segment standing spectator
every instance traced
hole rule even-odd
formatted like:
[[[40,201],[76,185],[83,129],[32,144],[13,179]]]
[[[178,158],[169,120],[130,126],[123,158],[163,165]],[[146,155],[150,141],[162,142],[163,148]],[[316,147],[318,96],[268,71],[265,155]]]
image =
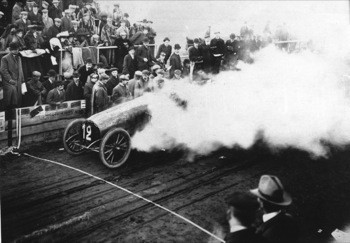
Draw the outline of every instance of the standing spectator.
[[[110,101],[110,97],[108,96],[106,87],[105,85],[109,78],[109,76],[105,74],[102,74],[99,79],[94,86],[92,92],[92,101],[91,103],[93,108],[92,113],[93,114],[100,112],[104,110],[108,107]]]
[[[126,26],[126,22],[123,20],[120,21],[120,26],[116,31],[116,33],[117,37],[121,36],[122,33],[125,33],[126,34],[126,38],[129,39],[129,30]]]
[[[10,45],[10,53],[4,56],[1,60],[0,71],[2,78],[4,97],[4,105],[5,109],[19,108],[22,104],[22,83],[24,83],[24,79],[21,58],[20,60],[19,53],[19,44],[16,42],[11,42]]]
[[[76,70],[73,74],[73,80],[67,85],[66,94],[66,99],[67,101],[74,100],[79,100],[83,99],[83,88],[82,83],[79,78],[80,75],[79,74]]]
[[[149,40],[146,36],[143,41],[143,45],[138,48],[136,52],[137,64],[138,70],[149,70],[149,69],[152,65],[153,58],[151,54],[151,50],[148,46],[149,42]]]
[[[48,10],[49,8],[49,3],[45,1],[42,1],[42,7],[39,11],[39,13],[41,13],[42,15],[43,11],[44,10]]]
[[[49,10],[49,14],[48,12],[49,17],[53,19],[53,20],[57,18],[61,19],[62,17],[62,12],[60,8],[59,9],[59,5],[60,1],[58,0],[53,0],[51,5],[48,10]]]
[[[21,12],[23,11],[22,5],[22,1],[20,0],[16,0],[16,2],[12,10],[12,23],[14,23],[19,19],[20,19]]]
[[[7,0],[2,0],[1,3],[0,7],[0,11],[4,14],[2,18],[1,17],[1,22],[3,29],[4,30],[6,26],[12,23],[12,10],[10,6],[9,5]],[[2,32],[0,33],[1,35],[2,33]]]
[[[144,93],[149,91],[149,85],[150,77],[149,79],[150,73],[148,70],[143,70],[142,73],[142,78],[136,82],[134,92],[134,97],[136,98],[142,96]]]
[[[128,85],[129,78],[125,75],[121,75],[120,78],[121,82],[115,87],[113,89],[112,95],[112,99],[115,104],[120,104],[128,100],[130,100],[131,96],[131,94],[129,90]]]
[[[44,87],[40,81],[41,73],[37,71],[35,71],[32,73],[32,77],[33,76],[31,80],[27,82],[27,88],[28,92],[27,93],[25,96],[26,103],[25,106],[31,106],[38,105],[42,105],[42,96],[44,92]]]
[[[107,82],[106,83],[107,94],[110,96],[111,94],[112,96],[112,92],[115,86],[116,87],[118,85],[119,81],[118,72],[118,68],[112,68],[108,71],[110,71],[111,75]]]
[[[292,199],[290,195],[285,191],[283,186],[278,177],[270,175],[263,175],[260,179],[258,188],[251,190],[251,194],[252,193],[259,198],[258,199],[260,206],[264,213],[263,218],[263,222],[258,228],[256,232],[269,242],[274,242],[293,243],[298,242],[298,238],[299,234],[298,226],[294,218],[289,214],[285,213],[285,208],[292,203]]]
[[[61,25],[61,29],[62,33],[64,31],[69,31],[72,27],[71,15],[71,11],[68,9],[67,8],[64,12],[64,16],[61,19],[62,23]]]
[[[92,73],[89,77],[87,81],[84,86],[84,97],[86,100],[86,113],[87,115],[91,115],[91,105],[92,97],[91,99],[93,87],[98,80],[98,75],[94,73]]]
[[[195,37],[193,46],[189,48],[188,53],[189,51],[189,59],[193,64],[194,62],[194,71],[197,71],[202,69],[203,61],[202,49],[199,45],[199,39]]]
[[[212,56],[210,42],[210,35],[206,35],[205,38],[204,42],[205,43],[201,44],[203,59],[203,70],[208,73],[211,72],[212,62]]]
[[[28,31],[28,27],[31,23],[28,19],[28,12],[26,11],[22,11],[21,14],[21,18],[15,21],[15,23],[18,27],[19,28],[24,30],[24,34],[25,33]]]
[[[132,78],[134,77],[134,74],[137,69],[137,60],[135,57],[135,50],[133,46],[131,46],[130,48],[129,46],[128,56],[127,54],[124,58],[123,65],[123,74],[129,74],[129,77]]]
[[[98,35],[101,36],[101,33],[103,28],[107,23],[107,17],[108,17],[107,13],[104,13],[104,12],[100,14],[100,19],[101,17],[100,22],[98,28],[99,32]]]
[[[136,71],[133,79],[129,80],[128,84],[128,88],[131,94],[132,98],[134,98],[134,94],[136,83],[140,81],[138,80],[141,80],[142,76],[142,72],[140,71]]]
[[[159,65],[159,66],[162,70],[167,71],[166,64],[165,60],[166,54],[165,52],[161,52],[160,56],[159,57],[156,61],[156,64]]]
[[[51,69],[50,71],[49,69],[48,76],[48,80],[46,80],[43,84],[43,85],[45,89],[43,95],[44,100],[46,100],[46,97],[49,91],[55,88],[55,83],[57,74],[56,74],[55,70]]]
[[[137,45],[141,45],[143,41],[147,35],[148,33],[148,29],[142,29],[144,30],[138,29],[136,33],[132,35],[132,37],[130,39],[131,43],[135,46]]]
[[[239,42],[236,37],[234,33],[233,32],[230,36],[230,39],[226,41],[226,45],[227,51],[225,59],[226,59],[225,61],[227,65],[230,70],[240,70],[236,67],[238,62],[239,48]]]
[[[226,52],[226,49],[224,40],[220,38],[220,32],[216,31],[218,32],[213,33],[216,35],[214,39],[211,40],[210,45],[213,57],[213,63],[212,70],[214,74],[215,74],[219,73],[220,69],[221,63]]]
[[[174,52],[171,56],[170,59],[170,77],[171,79],[174,75],[174,71],[176,70],[180,70],[180,72],[183,68],[181,61],[180,52],[181,46],[179,44],[175,44],[174,47]]]
[[[155,41],[156,33],[152,27],[151,28],[151,24],[153,24],[153,22],[151,21],[144,20],[145,22],[144,30],[145,29],[149,30],[147,31],[149,32],[145,35],[149,38],[149,43],[151,46],[150,45],[151,52],[151,56],[154,57],[155,51],[155,45],[154,47]]]
[[[82,29],[85,33],[86,31],[89,35],[93,35],[94,31],[94,22],[90,14],[89,13],[85,13],[83,16],[83,17],[79,24],[79,29]]]
[[[47,32],[47,33],[46,37],[48,41],[49,40],[52,38],[57,37],[58,34],[61,33],[61,21],[62,23],[61,19],[57,18],[54,21],[54,25],[49,28]]]
[[[128,54],[128,50],[131,45],[131,43],[129,39],[127,37],[127,33],[125,32],[121,32],[120,35],[120,37],[115,40],[115,46],[117,46],[116,52],[116,65],[119,70],[122,70],[123,68],[124,57]]]
[[[128,21],[129,15],[128,13],[124,13],[123,19],[125,22],[125,26],[130,30],[131,25],[129,19]]]
[[[172,52],[172,47],[170,44],[169,46],[170,40],[167,36],[166,38],[164,38],[163,42],[159,47],[156,57],[158,59],[160,57],[160,53],[163,52],[166,54],[165,58],[164,60],[166,64],[168,60],[169,59]]]
[[[46,9],[42,10],[42,22],[44,27],[43,32],[43,36],[46,37],[48,29],[52,26],[53,26],[54,22],[53,24],[53,19],[48,16],[48,11],[49,10]]]
[[[26,49],[26,45],[25,41],[23,37],[24,34],[22,29],[19,29],[16,31],[16,35],[13,37],[12,42],[18,42],[19,44],[19,51],[23,51],[22,50]]]
[[[185,59],[183,62],[183,69],[182,73],[184,77],[189,76],[190,72],[190,65],[191,63],[189,59]]]
[[[84,86],[87,80],[88,76],[89,76],[94,72],[92,60],[91,58],[87,58],[86,60],[86,64],[82,66],[78,69],[78,72],[80,76],[80,80],[82,84],[82,86]]]
[[[226,243],[261,243],[265,242],[261,236],[255,234],[255,230],[253,227],[257,217],[257,213],[259,208],[259,204],[253,196],[247,193],[239,192],[235,192],[226,199],[228,206],[227,214],[227,218],[230,228],[230,233],[226,235],[225,239]]]
[[[55,84],[55,88],[49,91],[49,92],[46,99],[46,103],[52,105],[58,105],[65,101],[66,99],[65,94],[64,85],[62,81],[55,81],[54,86]]]
[[[34,2],[33,8],[31,12],[30,11],[28,15],[28,19],[31,23],[35,24],[40,25],[42,24],[42,17],[40,13],[39,12],[38,5],[35,3]]]
[[[114,3],[113,16],[113,22],[115,26],[119,27],[120,21],[122,20],[123,14],[121,10],[120,11],[120,6],[117,2],[115,5]]]

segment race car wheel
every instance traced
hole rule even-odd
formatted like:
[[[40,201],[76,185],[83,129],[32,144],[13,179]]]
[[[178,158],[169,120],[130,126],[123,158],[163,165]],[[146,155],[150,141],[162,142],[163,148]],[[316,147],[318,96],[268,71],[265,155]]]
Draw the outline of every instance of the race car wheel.
[[[114,128],[106,133],[102,140],[99,153],[101,161],[109,168],[115,168],[119,167],[125,163],[130,153],[131,149],[131,139],[129,133],[123,129],[119,128]]]
[[[85,119],[78,119],[71,122],[64,131],[63,142],[64,147],[67,152],[73,155],[78,155],[83,153],[85,149],[81,146],[79,145],[83,143],[83,135],[82,126],[85,121]]]

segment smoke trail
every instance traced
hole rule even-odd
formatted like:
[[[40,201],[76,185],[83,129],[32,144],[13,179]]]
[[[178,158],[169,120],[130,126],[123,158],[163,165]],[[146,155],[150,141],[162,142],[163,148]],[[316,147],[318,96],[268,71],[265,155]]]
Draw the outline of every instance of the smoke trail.
[[[343,76],[346,72],[347,68],[345,55],[339,57],[332,51],[333,56],[326,52],[319,54],[306,51],[298,54],[288,54],[271,47],[257,54],[254,65],[244,65],[241,72],[223,72],[217,76],[213,82],[206,85],[200,86],[183,81],[177,83],[169,81],[162,93],[148,95],[144,97],[152,113],[152,119],[149,125],[144,130],[133,137],[133,145],[137,150],[150,151],[163,148],[170,149],[180,145],[196,153],[206,155],[222,147],[230,148],[237,145],[243,148],[248,148],[254,144],[257,133],[262,131],[267,142],[272,148],[291,146],[308,151],[317,156],[325,155],[327,151],[322,145],[322,140],[338,145],[349,144],[350,136],[350,101],[347,96],[348,87],[347,82],[343,82]],[[188,101],[188,106],[186,110],[179,107],[168,97],[168,93],[174,91],[182,98]]]

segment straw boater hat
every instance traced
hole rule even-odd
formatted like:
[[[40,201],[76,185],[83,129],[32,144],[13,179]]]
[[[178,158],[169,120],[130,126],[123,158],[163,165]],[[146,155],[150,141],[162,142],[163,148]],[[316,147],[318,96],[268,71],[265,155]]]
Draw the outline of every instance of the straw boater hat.
[[[53,0],[52,3],[54,4],[55,3],[59,3],[61,1],[59,0]]]
[[[292,199],[290,195],[285,191],[283,186],[279,179],[275,176],[271,175],[262,175],[259,182],[258,188],[251,190],[250,191],[259,198],[272,204],[282,206],[287,206],[291,204],[292,203]]]

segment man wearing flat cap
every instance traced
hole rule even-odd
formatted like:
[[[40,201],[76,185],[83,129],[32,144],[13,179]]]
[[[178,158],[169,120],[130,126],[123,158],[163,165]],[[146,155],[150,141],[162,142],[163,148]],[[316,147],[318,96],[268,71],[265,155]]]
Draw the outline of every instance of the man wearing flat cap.
[[[49,10],[46,9],[42,10],[42,23],[44,27],[43,32],[43,36],[46,36],[47,34],[48,29],[52,26],[53,26],[54,22],[53,24],[53,19],[51,19],[48,15],[48,11]]]
[[[61,19],[62,17],[62,12],[60,8],[59,9],[59,5],[60,1],[58,0],[53,0],[51,6],[49,6],[49,14],[48,12],[49,17],[53,19],[53,20],[57,18]]]
[[[125,75],[121,75],[120,78],[120,82],[117,86],[113,88],[112,96],[112,100],[115,104],[119,104],[131,99],[131,94],[129,90],[128,85],[129,78]]]
[[[19,29],[23,29],[25,34],[28,30],[28,26],[32,24],[31,23],[28,19],[28,12],[24,11],[23,12],[22,10],[20,19],[16,20],[15,23],[18,27]]]
[[[46,35],[47,39],[50,40],[52,38],[57,37],[58,34],[62,32],[61,29],[61,21],[62,23],[61,19],[57,18],[54,21],[54,25],[49,28]]]
[[[62,20],[61,29],[63,31],[69,31],[72,27],[72,22],[70,16],[71,14],[71,10],[67,9],[64,12],[64,16],[60,19]]]
[[[80,74],[76,71],[74,71],[72,76],[73,80],[67,85],[66,94],[66,99],[67,101],[74,100],[80,100],[84,98],[83,95],[83,87],[81,82],[79,78],[80,76]]]
[[[298,242],[299,232],[298,226],[294,218],[289,214],[285,212],[286,207],[292,203],[292,199],[289,193],[286,192],[281,182],[278,177],[271,175],[263,175],[260,179],[258,188],[249,191],[253,194],[258,198],[258,202],[260,203],[260,207],[263,211],[263,222],[258,228],[256,232],[269,242],[293,243]]]
[[[14,1],[16,2],[14,6],[13,5],[12,14],[12,21],[13,25],[19,18],[20,20],[21,13],[23,9],[22,5],[22,1],[18,0]]]
[[[129,78],[130,76],[131,80],[134,76],[134,74],[137,69],[137,60],[135,56],[135,48],[132,46],[128,48],[128,54],[124,57],[123,64],[123,69],[122,73],[125,74],[129,74]]]
[[[46,99],[46,103],[54,106],[63,103],[66,99],[63,81],[55,81],[54,85],[55,87],[54,89],[50,90],[48,94]]]
[[[30,23],[36,23],[37,25],[41,25],[42,23],[42,16],[39,12],[39,9],[37,4],[35,3],[34,2],[32,11],[28,13],[28,20],[32,22]]]
[[[226,235],[225,240],[226,243],[262,243],[266,242],[261,236],[256,234],[253,225],[256,221],[257,215],[258,215],[259,205],[255,197],[247,192],[235,192],[226,198],[226,202],[228,206],[227,212],[226,212],[229,225],[229,233]]]
[[[1,59],[0,72],[2,76],[2,80],[4,93],[4,105],[5,109],[19,108],[22,104],[22,83],[24,83],[24,78],[21,59],[19,56],[19,44],[16,42],[11,42],[10,45],[10,53],[6,55]]]
[[[42,104],[42,97],[45,91],[44,92],[44,87],[40,81],[41,75],[41,73],[37,71],[33,71],[31,80],[27,82],[27,89],[28,91],[25,96],[25,106],[29,106],[40,105]]]
[[[212,71],[214,74],[218,74],[220,70],[221,63],[226,53],[226,46],[224,40],[220,38],[220,32],[218,31],[216,32],[215,33],[215,38],[212,39],[210,43],[211,52],[213,57],[213,60]]]
[[[170,66],[171,66],[169,74],[170,74],[170,78],[173,78],[174,76],[174,72],[175,70],[179,70],[182,71],[183,69],[182,63],[180,55],[180,51],[181,47],[179,44],[175,44],[174,47],[174,53],[171,55],[170,60]]]

